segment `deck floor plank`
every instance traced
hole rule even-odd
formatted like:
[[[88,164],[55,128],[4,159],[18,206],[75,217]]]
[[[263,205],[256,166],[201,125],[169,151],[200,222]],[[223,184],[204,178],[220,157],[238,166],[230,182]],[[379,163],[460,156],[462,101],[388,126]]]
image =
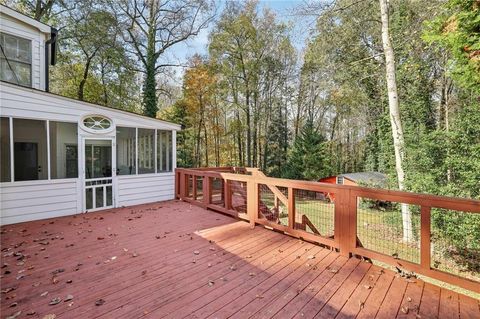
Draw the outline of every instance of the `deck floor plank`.
[[[246,223],[181,201],[170,201],[5,226],[1,226],[1,288],[16,288],[1,294],[0,319],[21,311],[19,318],[41,318],[50,313],[59,318],[278,318],[374,318],[415,317],[417,307],[419,318],[480,318],[479,301],[419,280],[409,281],[390,271],[354,258],[349,259],[325,248],[259,227],[252,228]],[[74,296],[71,301],[48,305],[55,296],[63,299],[70,294]],[[99,306],[94,305],[100,298],[106,302]],[[407,306],[411,309],[405,314],[400,310]],[[27,316],[32,310],[36,314]]]

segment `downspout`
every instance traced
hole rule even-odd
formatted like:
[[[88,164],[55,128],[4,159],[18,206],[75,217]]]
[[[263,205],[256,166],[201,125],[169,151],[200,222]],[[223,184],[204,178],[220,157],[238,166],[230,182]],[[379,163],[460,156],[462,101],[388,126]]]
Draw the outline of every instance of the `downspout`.
[[[51,34],[50,39],[45,42],[45,91],[49,93],[49,65],[55,65],[56,61],[56,43],[58,32],[58,30],[54,28],[51,28]],[[48,49],[51,48],[50,50]]]

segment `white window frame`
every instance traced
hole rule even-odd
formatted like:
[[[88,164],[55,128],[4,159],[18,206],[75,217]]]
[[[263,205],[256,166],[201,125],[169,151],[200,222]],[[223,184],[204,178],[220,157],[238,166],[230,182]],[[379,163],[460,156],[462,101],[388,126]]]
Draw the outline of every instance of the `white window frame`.
[[[15,84],[20,85],[26,87],[33,87],[33,52],[32,39],[30,39],[22,37],[5,32],[1,31],[3,32],[0,32],[0,37],[4,37],[6,35],[17,39],[17,53],[18,51],[18,40],[24,40],[29,42],[29,51],[30,61],[28,62],[9,57],[6,57],[6,48],[3,48],[3,50],[0,55],[0,60],[5,60],[8,65],[9,61],[21,64],[28,65],[29,65],[30,73],[30,79],[29,84],[23,84],[18,82],[18,78],[16,74],[13,70],[11,70],[13,74],[14,73],[16,80],[17,81],[9,81],[5,80],[6,82]]]

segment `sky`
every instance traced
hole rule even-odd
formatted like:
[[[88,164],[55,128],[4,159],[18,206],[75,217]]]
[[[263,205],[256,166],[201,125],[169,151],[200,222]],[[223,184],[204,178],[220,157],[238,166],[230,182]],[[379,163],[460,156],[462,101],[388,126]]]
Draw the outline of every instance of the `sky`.
[[[263,10],[263,8],[268,7],[276,13],[278,20],[283,21],[288,23],[292,23],[293,28],[292,33],[292,40],[293,44],[300,53],[303,49],[309,32],[308,31],[312,23],[311,19],[301,19],[297,16],[294,16],[294,10],[305,1],[303,0],[259,0],[259,11]],[[176,45],[166,52],[167,56],[165,57],[168,61],[180,64],[185,64],[191,56],[197,53],[201,55],[207,55],[208,36],[213,27],[214,23],[213,23],[207,28],[202,30],[199,35],[183,43]],[[176,78],[180,80],[183,73],[183,68],[177,68],[177,74]],[[225,1],[219,1],[218,16],[222,12]]]

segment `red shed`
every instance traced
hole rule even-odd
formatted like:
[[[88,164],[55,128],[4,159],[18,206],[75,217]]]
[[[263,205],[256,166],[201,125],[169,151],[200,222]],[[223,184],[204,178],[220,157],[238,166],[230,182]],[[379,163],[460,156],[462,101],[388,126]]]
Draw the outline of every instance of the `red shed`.
[[[387,177],[385,174],[378,172],[358,172],[354,173],[350,173],[342,174],[335,176],[331,176],[319,179],[319,182],[325,183],[345,185],[354,185],[352,186],[365,185],[381,188],[385,187],[387,184]],[[334,202],[334,194],[330,193],[326,193],[325,195],[330,201]]]

